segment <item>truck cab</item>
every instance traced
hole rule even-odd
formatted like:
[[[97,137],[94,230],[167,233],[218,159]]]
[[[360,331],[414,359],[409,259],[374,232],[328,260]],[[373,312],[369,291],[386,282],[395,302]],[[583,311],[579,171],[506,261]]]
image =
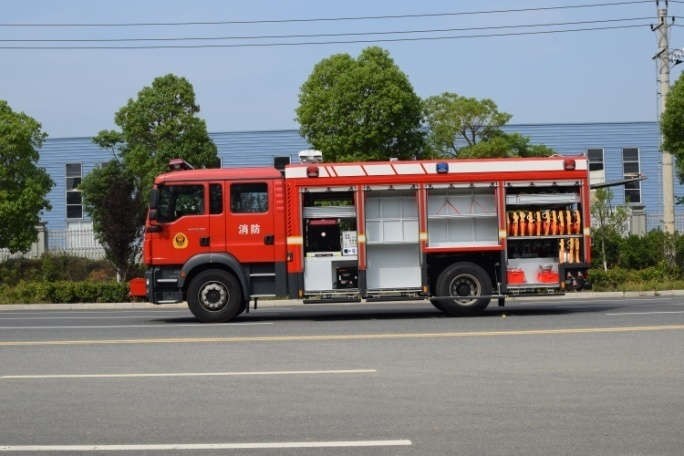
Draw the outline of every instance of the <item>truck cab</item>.
[[[160,175],[156,179],[151,193],[149,214],[145,229],[144,244],[144,261],[149,267],[147,275],[147,294],[150,301],[156,303],[178,302],[187,300],[193,313],[203,319],[224,319],[226,314],[237,314],[243,310],[249,298],[255,296],[273,296],[284,291],[284,283],[279,283],[277,269],[284,267],[285,255],[284,202],[282,174],[273,168],[245,168],[238,170],[214,169],[191,170],[185,169]],[[240,285],[231,290],[221,282]]]

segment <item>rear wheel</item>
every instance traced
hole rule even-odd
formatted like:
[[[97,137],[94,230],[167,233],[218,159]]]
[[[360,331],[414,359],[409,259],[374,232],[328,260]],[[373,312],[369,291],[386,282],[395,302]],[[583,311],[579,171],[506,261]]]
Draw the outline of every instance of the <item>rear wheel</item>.
[[[436,295],[441,296],[453,296],[454,298],[433,299],[433,305],[449,315],[460,315],[480,312],[486,308],[490,301],[490,297],[478,297],[482,296],[492,296],[492,283],[490,277],[482,267],[474,263],[462,262],[449,266],[439,275],[436,285]]]
[[[202,322],[224,322],[233,319],[243,310],[242,299],[242,290],[236,277],[227,271],[215,269],[211,269],[200,272],[192,279],[188,287],[187,296],[188,305],[192,313]]]

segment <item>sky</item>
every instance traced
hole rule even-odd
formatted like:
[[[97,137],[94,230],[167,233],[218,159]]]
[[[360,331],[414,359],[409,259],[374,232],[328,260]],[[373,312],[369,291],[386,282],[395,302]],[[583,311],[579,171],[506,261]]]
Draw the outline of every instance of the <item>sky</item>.
[[[113,115],[156,77],[171,73],[187,78],[192,84],[209,132],[297,129],[295,115],[300,87],[320,60],[344,52],[356,58],[365,47],[376,45],[388,50],[395,63],[408,77],[417,95],[424,98],[446,92],[494,100],[500,110],[513,115],[510,124],[645,121],[657,121],[658,107],[656,62],[657,39],[649,24],[656,24],[656,1],[624,2],[617,0],[485,0],[474,2],[462,1],[348,0],[341,2],[298,0],[281,1],[179,0],[21,0],[0,0],[0,99],[6,100],[13,110],[24,112],[39,121],[50,138],[95,136],[100,130],[116,128]],[[670,31],[670,49],[684,48],[684,1],[669,1],[668,14],[679,17]],[[4,49],[10,47],[43,46],[159,46],[232,45],[228,47],[130,49]],[[255,38],[170,41],[59,41],[55,40],[119,40],[162,38],[237,37]],[[624,26],[639,27],[525,35],[509,35],[535,31]],[[275,38],[262,38],[271,35],[353,34],[358,35]],[[684,64],[673,67],[670,79],[673,84],[684,69]],[[447,29],[439,32],[390,34],[386,32]],[[243,46],[278,42],[300,44],[283,46]],[[414,40],[418,37],[461,37],[448,39]],[[567,24],[524,28],[522,24]],[[462,37],[470,35],[505,34],[509,36]],[[592,7],[568,8],[579,5],[596,5]],[[87,27],[72,24],[100,24]],[[301,44],[324,41],[328,44]],[[187,25],[192,22],[215,23]]]

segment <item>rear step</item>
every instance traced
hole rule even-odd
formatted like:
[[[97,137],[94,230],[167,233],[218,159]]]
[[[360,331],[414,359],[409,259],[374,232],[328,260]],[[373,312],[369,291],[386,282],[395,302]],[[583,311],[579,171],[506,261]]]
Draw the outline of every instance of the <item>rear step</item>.
[[[361,302],[361,298],[357,296],[358,297],[344,296],[338,296],[340,297],[318,298],[308,298],[303,300],[303,304],[311,304],[344,303],[357,303]]]

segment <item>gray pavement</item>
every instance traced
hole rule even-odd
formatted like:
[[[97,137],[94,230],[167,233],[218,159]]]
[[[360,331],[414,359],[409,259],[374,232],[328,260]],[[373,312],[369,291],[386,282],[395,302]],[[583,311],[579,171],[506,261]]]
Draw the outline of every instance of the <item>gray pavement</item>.
[[[298,305],[298,301],[276,301],[297,308],[274,307],[250,314],[231,324],[198,324],[183,305],[102,311],[21,311],[0,313],[0,399],[4,419],[0,431],[0,454],[95,454],[94,445],[115,455],[355,455],[594,455],[681,455],[684,363],[684,297],[633,296],[577,293],[563,297],[517,298],[505,312],[494,307],[483,316],[446,319],[428,304],[413,302],[361,305]],[[33,451],[40,444],[45,451]]]
[[[24,304],[0,304],[0,311],[15,310],[37,310],[42,309],[65,310],[112,309],[181,308],[186,308],[187,304],[183,303],[156,305],[146,302],[122,302],[118,303],[46,303]],[[656,296],[684,296],[684,290],[665,290],[661,291],[600,292],[587,291],[570,293],[563,295],[554,295],[553,299],[580,299],[649,297]],[[275,307],[286,307],[303,305],[300,299],[259,299],[258,308]],[[514,303],[518,300],[548,299],[549,296],[524,296],[507,298],[507,303]]]

